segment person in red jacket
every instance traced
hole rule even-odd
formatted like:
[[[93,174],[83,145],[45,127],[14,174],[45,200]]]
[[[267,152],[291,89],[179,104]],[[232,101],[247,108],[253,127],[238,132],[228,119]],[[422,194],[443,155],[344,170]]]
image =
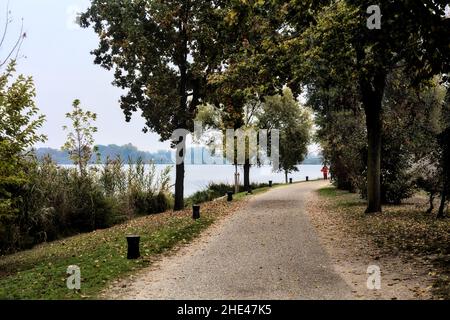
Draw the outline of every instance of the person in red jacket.
[[[323,174],[324,180],[328,180],[328,172],[329,170],[327,166],[325,164],[324,166],[321,170],[321,171]]]

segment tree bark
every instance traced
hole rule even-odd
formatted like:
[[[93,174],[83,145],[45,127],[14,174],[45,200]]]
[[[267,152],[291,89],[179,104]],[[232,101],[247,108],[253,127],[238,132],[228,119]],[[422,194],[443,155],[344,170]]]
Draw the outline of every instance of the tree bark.
[[[245,191],[249,191],[250,187],[250,169],[251,165],[248,159],[247,159],[244,165],[244,189]]]
[[[365,81],[360,81],[362,95],[362,99],[365,111],[367,132],[368,146],[367,173],[367,189],[368,205],[365,213],[372,213],[381,212],[381,148],[382,118],[382,101],[384,92],[386,75],[384,73],[380,73],[374,76],[373,80],[369,82]]]
[[[373,110],[367,114],[367,123],[368,145],[367,175],[367,186],[368,206],[365,213],[370,213],[381,212],[381,110]]]
[[[427,214],[431,214],[433,212],[434,206],[434,200],[435,196],[434,192],[431,192],[429,198],[429,202],[430,206],[428,210],[426,212]]]
[[[288,172],[289,171],[285,170],[285,183],[288,184]]]
[[[447,196],[445,190],[443,190],[441,194],[441,200],[437,216],[435,216],[439,219],[440,219],[444,218],[445,214],[444,213],[445,205]]]
[[[450,166],[449,168],[450,162],[450,127],[447,127],[441,135],[439,139],[441,147],[443,152],[441,161],[443,169],[442,176],[443,174],[443,183],[441,195],[441,200],[437,216],[437,218],[444,218],[445,216],[444,210],[446,202],[449,198],[450,186]]]
[[[179,64],[180,74],[179,92],[180,98],[180,112],[177,116],[176,114],[178,129],[186,128],[187,123],[186,118],[186,114],[188,113],[187,96],[187,79],[188,51],[188,41],[187,26],[190,4],[188,0],[182,7],[184,14],[180,20],[179,24],[180,32],[180,66]],[[178,153],[184,160],[176,165],[175,195],[174,211],[179,211],[184,209],[184,177],[185,171],[184,162],[185,150],[177,150]]]
[[[185,172],[184,161],[183,163],[176,165],[176,171],[175,192],[175,199],[174,210],[176,211],[183,210],[184,208],[184,178]]]

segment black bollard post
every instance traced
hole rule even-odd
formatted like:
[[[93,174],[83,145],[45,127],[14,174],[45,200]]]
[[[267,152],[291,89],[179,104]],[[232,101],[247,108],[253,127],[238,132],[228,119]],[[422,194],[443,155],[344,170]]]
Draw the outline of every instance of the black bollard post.
[[[198,205],[193,205],[193,219],[195,220],[200,218],[200,206]]]
[[[272,187],[272,180],[270,180],[269,183],[269,187]]]
[[[306,177],[306,181],[309,181],[309,177],[307,175]]]
[[[139,244],[140,240],[140,236],[136,235],[129,235],[126,237],[127,239],[128,246],[127,259],[138,259],[140,256]]]
[[[291,184],[293,183],[293,179],[291,177],[289,180],[290,185]]]
[[[227,201],[230,202],[233,200],[233,196],[234,192],[230,191],[228,191],[227,194]]]

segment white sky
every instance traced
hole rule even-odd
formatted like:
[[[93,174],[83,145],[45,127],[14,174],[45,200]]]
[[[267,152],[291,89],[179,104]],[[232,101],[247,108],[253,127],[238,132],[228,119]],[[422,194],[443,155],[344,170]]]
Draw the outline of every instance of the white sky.
[[[122,91],[112,85],[113,73],[93,64],[94,57],[89,53],[98,46],[98,38],[92,29],[82,29],[74,23],[76,12],[84,11],[89,5],[89,0],[0,0],[0,33],[3,29],[8,1],[13,21],[9,27],[6,43],[0,49],[0,60],[6,56],[8,47],[10,49],[20,32],[21,21],[22,17],[27,37],[22,46],[17,68],[19,73],[33,77],[37,91],[36,102],[42,113],[46,115],[46,122],[41,132],[48,136],[48,141],[35,147],[45,146],[59,149],[65,142],[66,134],[61,127],[68,123],[64,115],[71,110],[71,104],[74,99],[80,99],[83,107],[98,114],[96,125],[99,130],[95,137],[97,144],[116,144],[121,145],[130,143],[145,151],[155,151],[169,148],[169,142],[160,143],[158,134],[150,133],[144,134],[142,130],[144,122],[139,113],[134,114],[131,122],[127,123],[118,102]],[[317,151],[317,145],[311,145],[310,151]]]
[[[41,131],[49,136],[45,146],[59,148],[63,145],[66,136],[61,127],[67,123],[64,114],[71,110],[71,102],[78,97],[82,101],[82,106],[98,114],[97,124],[99,131],[96,136],[96,144],[120,144],[132,143],[142,150],[153,151],[169,148],[169,143],[159,143],[159,137],[155,134],[145,134],[141,132],[144,122],[139,113],[135,114],[131,122],[127,124],[118,102],[121,90],[112,86],[113,74],[92,63],[94,58],[89,52],[97,47],[98,42],[96,34],[90,29],[82,29],[74,27],[73,20],[73,12],[87,7],[90,2],[83,0],[10,0],[9,5],[14,22],[9,26],[8,43],[4,44],[0,50],[0,57],[4,57],[9,44],[16,40],[20,30],[21,18],[24,18],[24,29],[28,35],[22,47],[21,54],[25,56],[18,61],[18,71],[23,74],[33,76],[37,92],[36,102],[42,113],[46,114],[47,122]],[[3,31],[7,4],[8,0],[0,0],[0,31]]]

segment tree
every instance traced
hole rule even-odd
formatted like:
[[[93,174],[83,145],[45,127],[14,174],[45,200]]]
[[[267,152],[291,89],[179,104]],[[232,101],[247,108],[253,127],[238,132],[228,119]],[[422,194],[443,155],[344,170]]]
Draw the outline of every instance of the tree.
[[[266,97],[261,111],[257,113],[258,125],[260,128],[264,128],[268,130],[270,135],[271,129],[278,129],[280,132],[280,168],[285,174],[286,184],[288,181],[288,174],[294,171],[298,171],[297,165],[302,162],[307,154],[309,145],[311,138],[312,121],[310,112],[301,106],[295,99],[290,88],[285,88],[282,95],[277,95]]]
[[[438,213],[437,217],[442,219],[445,215],[444,211],[446,202],[449,200],[450,196],[450,130],[450,90],[447,88],[446,96],[444,102],[442,116],[443,130],[438,136],[438,141],[440,149],[440,162],[442,170],[442,178],[443,182],[441,194],[441,199]]]
[[[398,203],[412,195],[414,183],[427,190],[432,198],[441,190],[437,177],[440,170],[438,147],[436,136],[442,130],[439,117],[445,92],[439,82],[439,77],[420,86],[413,86],[411,78],[406,69],[398,68],[388,76],[385,93],[383,99],[382,132],[381,191],[381,197],[382,203]],[[308,103],[314,106],[316,113],[316,122],[318,126],[317,138],[322,147],[324,156],[331,164],[331,170],[336,184],[340,188],[354,192],[359,191],[363,197],[367,199],[367,180],[363,177],[367,167],[367,144],[364,112],[356,100],[352,101],[351,94],[340,91],[321,89],[317,87],[309,87],[309,96]],[[332,108],[319,108],[330,102]]]
[[[214,106],[210,104],[206,104],[199,107],[199,111],[195,120],[202,123],[204,131],[212,134],[204,134],[203,138],[197,139],[212,148],[214,155],[219,148],[224,156],[234,165],[237,175],[238,161],[238,143],[244,143],[245,161],[243,165],[244,171],[244,189],[248,191],[251,187],[250,178],[250,168],[251,166],[250,155],[255,153],[257,146],[250,145],[250,142],[246,134],[248,130],[255,130],[255,120],[256,110],[260,107],[261,103],[256,98],[248,101],[243,105],[241,104],[225,106],[224,105]],[[240,130],[244,135],[243,137],[244,141],[238,141],[242,137],[235,136],[233,143],[233,155],[227,154],[226,144],[230,142],[227,140],[226,129]],[[210,132],[220,130],[220,138],[216,132]],[[239,186],[236,184],[236,191]],[[237,105],[241,106],[241,108],[236,107]]]
[[[397,68],[388,75],[382,104],[383,108],[382,120],[383,124],[382,133],[382,140],[381,187],[381,198],[384,203],[399,203],[403,199],[409,198],[413,194],[414,180],[417,171],[420,171],[420,165],[427,163],[427,170],[432,171],[436,169],[440,171],[438,163],[429,163],[430,157],[436,157],[437,141],[436,135],[442,130],[442,126],[437,116],[441,113],[443,100],[445,95],[445,89],[440,83],[442,77],[436,77],[419,85],[414,85],[414,78],[406,69]]]
[[[281,24],[284,13],[275,1],[234,1],[227,1],[224,7],[224,25],[222,31],[226,39],[223,43],[224,53],[222,57],[224,68],[219,69],[213,74],[208,79],[214,93],[208,101],[224,111],[223,118],[225,127],[246,130],[255,126],[250,121],[255,111],[263,105],[264,97],[280,93],[285,83],[283,77],[279,76],[282,72],[279,61],[280,56],[273,51],[278,48],[274,44],[280,36],[277,27]],[[246,140],[245,162],[243,166],[244,172],[244,187],[247,191],[250,187],[250,173],[251,163],[250,154],[255,150],[250,150]]]
[[[299,27],[293,26],[297,33],[289,32],[292,36],[286,44],[290,48],[286,51],[291,55],[300,51],[290,64],[299,71],[292,71],[294,83],[307,83],[319,81],[321,77],[331,75],[334,83],[341,82],[357,84],[361,102],[365,111],[368,147],[367,162],[367,183],[368,205],[366,213],[381,212],[381,168],[382,104],[388,74],[400,66],[405,66],[417,84],[439,73],[448,72],[450,64],[449,29],[450,19],[445,18],[444,12],[447,1],[379,1],[383,16],[381,29],[370,30],[367,26],[367,2],[360,0],[348,0],[346,1],[333,1],[321,6],[315,11],[316,19],[308,28],[304,28],[304,19],[299,19],[298,23]]]
[[[334,184],[340,189],[352,192],[360,191],[361,186],[360,183],[361,177],[364,173],[366,166],[364,155],[366,151],[366,136],[364,122],[364,116],[360,110],[331,110],[324,114],[317,113],[315,120],[318,127],[315,138],[322,148],[322,155],[326,163],[330,163],[330,172],[333,178]]]
[[[8,65],[5,72],[0,75],[0,234],[2,243],[14,243],[17,233],[26,217],[22,217],[20,209],[25,191],[25,186],[28,180],[25,170],[30,149],[36,143],[45,141],[46,137],[38,132],[45,120],[44,116],[39,114],[39,110],[34,102],[35,90],[32,78],[21,75],[15,78],[15,62],[11,61]]]
[[[97,152],[97,148],[94,144],[93,134],[97,132],[97,127],[93,126],[92,122],[96,120],[97,116],[96,114],[90,111],[85,111],[81,108],[79,99],[73,101],[73,108],[72,112],[66,114],[66,118],[70,119],[72,126],[72,130],[68,132],[67,140],[62,149],[68,151],[70,158],[78,168],[81,176],[85,176],[87,166],[93,155],[93,154]],[[66,126],[62,128],[67,131],[70,129]]]
[[[153,131],[159,134],[162,140],[170,140],[175,129],[186,129],[192,131],[197,108],[207,93],[207,76],[220,66],[221,40],[218,27],[223,21],[221,5],[222,1],[183,0],[173,1],[141,0],[125,0],[111,1],[93,0],[89,9],[81,16],[81,23],[83,27],[93,26],[94,30],[100,37],[99,49],[94,50],[95,62],[108,70],[115,69],[115,80],[113,84],[128,91],[121,97],[121,105],[127,121],[131,120],[132,113],[140,109],[146,121],[145,131]],[[183,191],[184,173],[184,162],[176,164],[175,199],[174,210],[184,209]],[[174,147],[184,141],[182,137],[173,142]],[[183,160],[185,151],[178,148],[177,152]]]

